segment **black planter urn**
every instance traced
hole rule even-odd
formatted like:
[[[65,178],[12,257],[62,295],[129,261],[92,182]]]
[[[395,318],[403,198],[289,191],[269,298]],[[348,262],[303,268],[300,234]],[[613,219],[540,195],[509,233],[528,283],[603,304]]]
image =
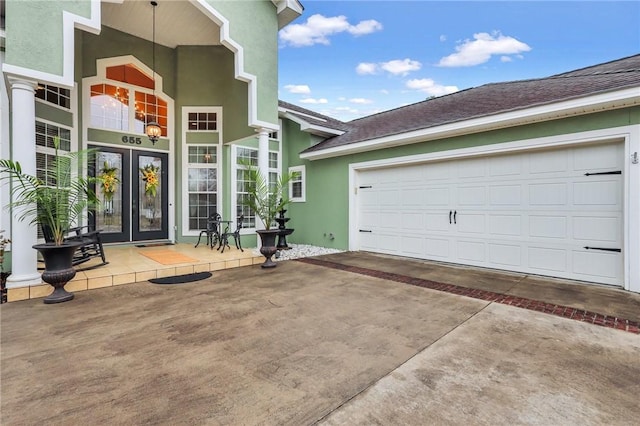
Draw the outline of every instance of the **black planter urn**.
[[[41,255],[45,263],[45,269],[42,275],[42,280],[52,286],[54,290],[50,295],[44,298],[44,304],[50,304],[59,303],[69,301],[74,298],[74,294],[65,290],[64,287],[69,281],[75,277],[76,272],[72,264],[74,253],[81,244],[78,242],[66,242],[58,246],[50,243],[44,244],[38,244],[33,246]]]
[[[276,263],[271,259],[273,255],[277,252],[276,239],[280,231],[277,229],[270,230],[260,230],[256,231],[260,236],[262,243],[260,250],[260,253],[266,258],[265,262],[260,266],[263,268],[272,268],[276,267]]]

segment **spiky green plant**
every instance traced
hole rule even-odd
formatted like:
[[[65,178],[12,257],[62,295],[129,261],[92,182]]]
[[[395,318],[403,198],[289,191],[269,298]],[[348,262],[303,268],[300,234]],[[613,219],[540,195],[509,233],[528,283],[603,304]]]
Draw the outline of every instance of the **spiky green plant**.
[[[92,151],[86,150],[61,154],[58,149],[59,145],[59,137],[54,137],[55,158],[47,169],[45,180],[23,172],[20,163],[5,159],[0,159],[0,180],[5,181],[11,180],[11,187],[12,201],[7,207],[12,209],[18,220],[29,220],[30,224],[39,225],[50,229],[56,245],[61,245],[68,230],[77,224],[82,215],[86,210],[90,214],[92,209],[98,207],[98,199],[89,185],[99,179],[91,177],[85,178],[79,174],[79,167]]]
[[[247,191],[248,194],[247,203],[256,216],[260,218],[264,224],[266,230],[269,230],[275,221],[275,218],[279,211],[285,207],[289,202],[286,190],[288,186],[288,182],[292,179],[292,174],[282,175],[274,182],[268,182],[258,168],[249,164],[245,164],[249,174],[249,181]]]

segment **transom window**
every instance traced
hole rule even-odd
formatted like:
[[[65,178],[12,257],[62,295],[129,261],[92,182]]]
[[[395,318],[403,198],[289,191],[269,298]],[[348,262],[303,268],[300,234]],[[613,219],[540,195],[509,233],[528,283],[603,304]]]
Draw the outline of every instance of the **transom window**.
[[[38,88],[35,95],[37,98],[58,106],[62,107],[66,109],[70,109],[71,104],[70,91],[69,89],[59,87],[51,85],[43,84],[39,84]]]
[[[217,131],[217,113],[213,112],[193,112],[188,114],[188,127],[189,131]]]

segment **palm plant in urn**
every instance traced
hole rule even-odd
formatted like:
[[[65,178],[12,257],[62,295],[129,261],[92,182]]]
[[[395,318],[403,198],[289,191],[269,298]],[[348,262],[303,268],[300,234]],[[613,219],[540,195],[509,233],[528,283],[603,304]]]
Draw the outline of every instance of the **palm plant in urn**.
[[[80,174],[80,168],[89,154],[89,150],[61,153],[59,149],[60,141],[58,137],[53,137],[55,156],[41,176],[35,176],[24,172],[19,162],[6,159],[0,159],[0,181],[10,181],[11,185],[12,202],[7,206],[19,221],[28,220],[31,224],[40,226],[44,234],[53,241],[42,244],[37,244],[32,247],[39,251],[45,263],[45,269],[41,279],[54,287],[53,293],[44,299],[44,303],[59,303],[73,299],[74,295],[63,288],[77,274],[72,265],[73,254],[81,243],[65,241],[65,237],[70,228],[77,225],[85,212],[89,213],[98,206],[98,199],[89,185],[99,180],[98,178],[84,177]]]
[[[247,170],[249,174],[249,181],[247,190],[248,196],[246,201],[255,216],[259,217],[263,224],[265,229],[256,231],[260,237],[262,242],[260,250],[261,254],[266,258],[265,262],[260,266],[263,268],[272,268],[277,265],[271,258],[277,252],[276,239],[280,231],[279,229],[273,228],[278,211],[282,210],[289,202],[285,189],[292,177],[290,174],[280,176],[273,182],[269,182],[255,166],[247,165]]]

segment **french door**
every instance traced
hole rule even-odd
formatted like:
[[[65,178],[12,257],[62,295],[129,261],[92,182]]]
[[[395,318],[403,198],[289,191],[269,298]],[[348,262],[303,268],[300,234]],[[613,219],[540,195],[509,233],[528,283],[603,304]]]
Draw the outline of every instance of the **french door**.
[[[168,154],[162,153],[93,146],[96,151],[95,166],[91,168],[90,173],[102,179],[96,184],[95,191],[101,203],[100,207],[91,217],[92,226],[101,231],[104,242],[123,242],[168,239]]]

